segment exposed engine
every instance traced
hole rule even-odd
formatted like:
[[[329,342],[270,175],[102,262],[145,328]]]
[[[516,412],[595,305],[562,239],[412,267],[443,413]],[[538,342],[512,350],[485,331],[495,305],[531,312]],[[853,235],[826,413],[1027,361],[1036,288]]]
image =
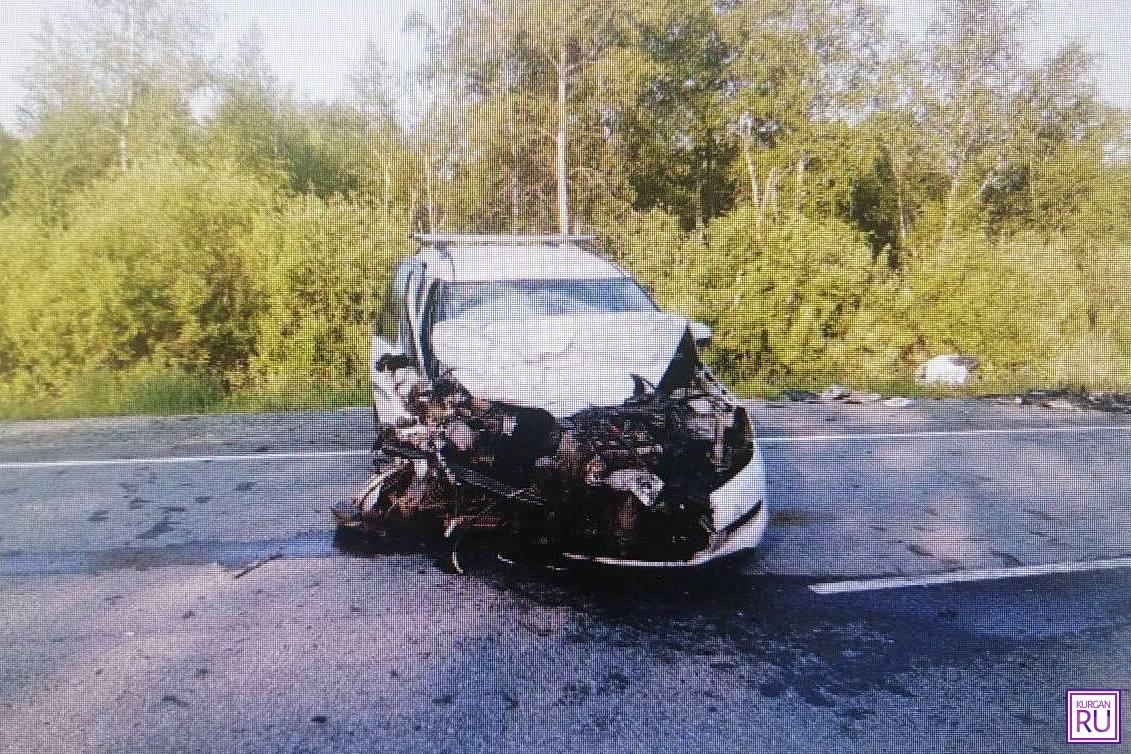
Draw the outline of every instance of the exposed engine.
[[[560,421],[546,410],[477,399],[450,375],[423,389],[411,387],[405,399],[412,417],[382,429],[375,443],[374,472],[361,495],[335,513],[341,525],[366,531],[385,530],[403,524],[435,524],[451,540],[472,531],[500,533],[538,552],[646,560],[679,560],[705,548],[715,531],[708,495],[751,461],[754,440],[747,414],[699,362],[690,343],[677,355],[658,386],[637,377],[635,394],[620,406],[584,409]]]

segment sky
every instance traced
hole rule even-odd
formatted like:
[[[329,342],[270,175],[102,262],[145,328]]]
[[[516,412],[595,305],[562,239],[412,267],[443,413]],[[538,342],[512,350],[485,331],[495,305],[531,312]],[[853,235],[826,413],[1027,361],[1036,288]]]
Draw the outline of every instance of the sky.
[[[383,49],[393,69],[408,70],[421,55],[418,41],[404,31],[404,21],[411,12],[423,13],[435,23],[442,23],[435,0],[211,0],[215,15],[216,54],[223,54],[254,20],[264,31],[269,62],[281,85],[311,99],[331,99],[346,92],[348,72],[360,56],[369,37]],[[1067,38],[1080,38],[1101,55],[1097,76],[1102,92],[1110,101],[1131,109],[1131,0],[1044,0],[1031,46],[1035,55],[1055,49]],[[17,130],[23,93],[18,80],[32,47],[42,14],[64,0],[0,0],[0,125],[10,131]],[[894,27],[912,38],[924,28],[933,4],[932,0],[887,0]]]
[[[407,69],[421,56],[419,41],[404,31],[404,22],[411,12],[421,13],[435,21],[435,0],[210,0],[216,44],[215,55],[233,51],[235,43],[254,21],[263,29],[268,61],[281,86],[313,99],[331,99],[347,91],[347,75],[361,56],[369,37],[383,49],[391,68]],[[67,0],[0,0],[0,125],[10,131],[17,129],[23,94],[19,79],[28,59],[43,15]]]

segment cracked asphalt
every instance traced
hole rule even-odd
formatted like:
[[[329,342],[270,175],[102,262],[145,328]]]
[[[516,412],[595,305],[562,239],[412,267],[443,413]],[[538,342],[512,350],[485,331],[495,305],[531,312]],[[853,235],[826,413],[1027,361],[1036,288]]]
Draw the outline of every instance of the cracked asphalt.
[[[367,411],[0,424],[0,752],[688,752],[1056,752],[1080,749],[1065,743],[1064,699],[1067,688],[1131,688],[1131,570],[1117,570],[822,596],[807,588],[817,581],[1094,560],[1131,555],[1130,416],[975,401],[921,401],[910,407],[752,403],[771,486],[772,524],[761,550],[713,568],[664,574],[593,570],[554,574],[510,568],[483,559],[460,577],[435,566],[435,554],[410,547],[365,551],[335,547],[327,508],[364,481],[371,436]],[[28,463],[165,458],[126,465],[20,467]],[[275,553],[280,556],[235,579],[241,568]]]

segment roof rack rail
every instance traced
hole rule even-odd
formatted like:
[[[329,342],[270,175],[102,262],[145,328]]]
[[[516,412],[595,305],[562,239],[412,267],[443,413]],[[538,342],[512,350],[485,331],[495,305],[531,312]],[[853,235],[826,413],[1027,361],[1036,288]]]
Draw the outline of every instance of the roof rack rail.
[[[483,245],[516,243],[535,243],[552,244],[593,242],[598,238],[594,235],[573,235],[551,234],[532,235],[510,234],[454,234],[414,233],[409,238],[420,243],[440,246],[457,244],[462,245]]]

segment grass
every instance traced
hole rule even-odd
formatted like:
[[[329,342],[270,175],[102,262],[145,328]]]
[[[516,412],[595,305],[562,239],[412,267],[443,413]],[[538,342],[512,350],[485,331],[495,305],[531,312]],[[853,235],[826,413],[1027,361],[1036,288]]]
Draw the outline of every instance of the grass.
[[[220,377],[174,370],[146,370],[121,374],[101,372],[79,377],[64,394],[39,397],[0,395],[0,420],[58,419],[139,415],[161,416],[167,415],[232,413],[260,413],[309,409],[318,410],[367,405],[370,401],[368,384],[364,379],[346,383],[327,383],[310,380],[281,380],[267,386],[225,392]]]
[[[1044,390],[1067,389],[1075,391],[1083,391],[1089,389],[1102,389],[1118,392],[1129,392],[1129,385],[1083,385],[1020,379],[987,379],[976,375],[969,385],[958,387],[924,385],[908,378],[879,379],[873,378],[854,379],[843,374],[825,379],[799,379],[787,382],[752,379],[728,381],[740,395],[771,400],[780,399],[787,390],[806,390],[817,393],[832,384],[842,385],[858,391],[879,393],[885,396],[899,396],[923,399],[968,398],[991,395],[1016,395],[1032,390]]]
[[[101,372],[79,377],[65,394],[50,397],[0,396],[0,420],[56,419],[137,415],[160,415],[279,412],[303,410],[321,410],[368,405],[370,401],[369,385],[365,377],[352,381],[331,382],[306,379],[280,379],[267,384],[226,393],[218,376],[174,370],[156,370],[148,369],[116,374]],[[722,374],[723,380],[743,396],[770,399],[780,398],[789,389],[819,391],[830,384],[842,384],[856,390],[916,398],[956,398],[995,394],[1015,394],[1034,389],[1063,388],[1084,389],[1077,385],[1038,383],[1031,380],[975,379],[969,386],[958,388],[924,386],[909,379],[853,379],[845,375],[817,375],[788,381],[769,381],[757,378],[731,379]],[[1118,391],[1121,386],[1091,386]]]
[[[232,393],[221,401],[216,412],[247,413],[260,413],[299,410],[323,410],[355,406],[368,406],[371,400],[370,388],[367,379],[363,378],[351,383],[339,384],[318,383],[310,381],[281,381],[269,388],[246,389]]]

